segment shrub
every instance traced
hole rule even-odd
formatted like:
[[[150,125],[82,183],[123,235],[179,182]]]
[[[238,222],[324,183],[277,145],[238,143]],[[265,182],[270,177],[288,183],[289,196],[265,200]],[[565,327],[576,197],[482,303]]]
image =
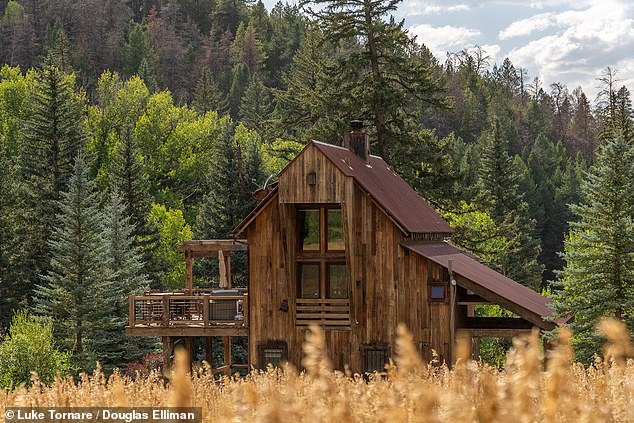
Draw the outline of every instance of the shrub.
[[[50,384],[58,373],[64,375],[70,371],[70,355],[57,350],[54,345],[53,330],[51,321],[40,322],[26,311],[17,311],[14,316],[8,334],[0,345],[0,388],[6,388],[15,387],[23,383],[29,386],[31,379],[31,372],[36,372],[43,383]]]

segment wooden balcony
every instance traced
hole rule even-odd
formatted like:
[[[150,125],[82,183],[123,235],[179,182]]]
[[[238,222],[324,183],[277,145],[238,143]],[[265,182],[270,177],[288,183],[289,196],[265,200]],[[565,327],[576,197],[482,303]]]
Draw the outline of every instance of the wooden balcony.
[[[306,299],[298,298],[296,301],[296,325],[301,326],[316,325],[332,329],[343,329],[350,328],[350,299]]]
[[[168,292],[159,292],[149,291],[140,296],[131,296],[129,307],[129,324],[126,328],[126,334],[136,336],[248,336],[248,297],[246,289],[235,288],[228,290],[197,289]]]

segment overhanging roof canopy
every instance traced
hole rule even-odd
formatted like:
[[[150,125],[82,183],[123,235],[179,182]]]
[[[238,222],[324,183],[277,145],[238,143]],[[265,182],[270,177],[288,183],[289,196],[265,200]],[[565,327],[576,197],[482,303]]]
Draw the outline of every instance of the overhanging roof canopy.
[[[512,312],[517,314],[541,328],[550,330],[555,327],[554,323],[544,320],[551,316],[550,300],[527,287],[501,274],[479,262],[474,256],[461,250],[448,242],[419,242],[411,241],[403,243],[404,247],[448,269],[450,259],[451,260],[453,273],[463,278],[456,278],[458,284],[475,292],[490,301],[496,303]]]

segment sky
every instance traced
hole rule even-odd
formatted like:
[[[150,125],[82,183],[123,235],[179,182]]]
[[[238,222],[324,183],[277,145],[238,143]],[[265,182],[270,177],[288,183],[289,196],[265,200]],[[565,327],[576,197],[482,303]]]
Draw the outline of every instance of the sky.
[[[429,48],[441,63],[445,61],[448,52],[454,52],[479,46],[483,48],[493,63],[501,63],[507,56],[516,67],[525,68],[531,81],[536,75],[542,82],[545,90],[549,91],[550,84],[557,82],[565,84],[571,93],[577,85],[582,87],[590,99],[594,99],[599,85],[597,79],[608,66],[616,70],[619,84],[634,90],[634,0],[555,0],[543,1],[521,0],[495,0],[483,1],[461,0],[403,0],[395,14],[396,19],[404,19],[407,30]],[[272,6],[275,0],[268,0],[268,6]]]

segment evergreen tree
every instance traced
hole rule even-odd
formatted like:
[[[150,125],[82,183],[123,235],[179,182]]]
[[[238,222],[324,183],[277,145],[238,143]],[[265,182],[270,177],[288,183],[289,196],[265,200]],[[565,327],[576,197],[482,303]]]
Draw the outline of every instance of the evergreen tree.
[[[54,66],[64,72],[72,72],[73,54],[69,41],[61,21],[56,21],[46,41],[46,51],[43,63],[48,66]]]
[[[338,51],[337,65],[329,71],[330,83],[336,83],[338,74],[343,82],[338,88],[341,100],[336,103],[342,116],[353,110],[359,118],[364,118],[372,123],[372,133],[376,135],[377,153],[390,163],[389,151],[392,145],[401,142],[411,142],[408,136],[412,123],[410,115],[425,110],[425,106],[443,106],[447,104],[443,94],[444,84],[435,60],[429,50],[417,44],[403,28],[404,21],[397,23],[391,14],[395,11],[400,0],[310,0],[300,2],[305,5],[313,4],[316,8],[305,7],[308,13],[315,18],[323,36],[335,46],[346,46]]]
[[[264,135],[267,122],[271,113],[271,104],[269,95],[269,91],[262,82],[256,75],[252,79],[242,99],[240,106],[240,120],[250,129],[254,129],[259,133]]]
[[[239,147],[235,141],[230,127],[225,127],[216,147],[216,159],[211,165],[208,174],[208,193],[204,198],[199,210],[194,230],[194,234],[197,239],[217,239],[228,238],[233,230],[245,215],[245,209],[241,201],[235,201],[243,197],[246,179]]]
[[[105,254],[108,260],[108,266],[106,270],[112,279],[107,296],[109,300],[107,305],[108,313],[102,324],[95,332],[95,339],[92,344],[97,352],[101,363],[107,370],[125,363],[139,359],[143,354],[149,350],[149,342],[143,338],[127,337],[123,332],[128,319],[128,300],[130,294],[139,294],[149,286],[149,278],[144,272],[144,264],[140,253],[135,246],[134,227],[130,222],[130,218],[126,214],[126,206],[116,187],[112,191],[104,213],[101,229],[106,248]]]
[[[149,190],[149,181],[145,169],[144,159],[142,155],[135,136],[130,126],[124,126],[120,132],[120,140],[116,147],[116,150],[109,173],[110,185],[118,191],[125,206],[125,216],[129,217],[133,230],[133,234],[135,239],[147,234],[144,230],[145,221],[152,202]]]
[[[212,79],[211,74],[207,68],[205,67],[195,89],[194,95],[194,99],[191,106],[201,115],[210,111],[217,111],[220,117],[228,112],[228,103],[220,91],[218,86]]]
[[[581,202],[572,209],[579,217],[579,222],[571,222],[571,231],[565,242],[565,250],[562,256],[566,264],[559,276],[559,284],[562,289],[555,291],[555,310],[558,317],[571,317],[570,327],[573,331],[573,344],[576,348],[577,358],[590,363],[593,354],[600,354],[601,339],[596,332],[595,326],[601,317],[612,317],[626,321],[630,330],[634,329],[634,224],[632,218],[634,214],[634,186],[631,182],[631,176],[634,172],[634,151],[630,142],[621,136],[605,144],[600,150],[596,163],[591,169],[581,188]]]
[[[249,84],[250,76],[251,75],[248,67],[244,62],[239,62],[233,68],[233,78],[227,99],[229,104],[229,111],[232,118],[236,119],[239,113],[239,108],[245,92]]]
[[[51,259],[48,243],[59,209],[61,194],[66,188],[69,179],[73,172],[73,162],[84,142],[82,103],[73,90],[74,77],[64,74],[54,66],[49,66],[40,70],[36,75],[29,112],[23,123],[22,134],[22,143],[21,172],[23,180],[23,198],[25,209],[21,217],[21,226],[25,228],[22,234],[22,246],[21,281],[26,284],[24,291],[28,293],[33,283],[38,280],[40,274],[47,274]]]
[[[538,262],[540,247],[534,235],[535,223],[528,215],[528,207],[519,190],[519,178],[512,159],[508,153],[508,142],[500,135],[499,122],[495,120],[490,131],[483,133],[480,141],[483,145],[479,172],[478,187],[478,201],[492,217],[495,223],[509,240],[509,248],[496,264],[500,267],[503,274],[536,290],[540,286],[543,268]]]
[[[57,339],[66,350],[72,351],[76,363],[82,366],[91,366],[91,347],[97,339],[98,329],[107,325],[110,318],[110,294],[112,286],[111,260],[107,253],[106,244],[101,234],[102,216],[98,207],[98,199],[93,182],[88,179],[88,169],[82,157],[78,155],[68,187],[68,191],[63,193],[58,205],[60,213],[48,244],[52,253],[51,268],[42,278],[43,283],[36,288],[36,310],[38,314],[52,318]]]

